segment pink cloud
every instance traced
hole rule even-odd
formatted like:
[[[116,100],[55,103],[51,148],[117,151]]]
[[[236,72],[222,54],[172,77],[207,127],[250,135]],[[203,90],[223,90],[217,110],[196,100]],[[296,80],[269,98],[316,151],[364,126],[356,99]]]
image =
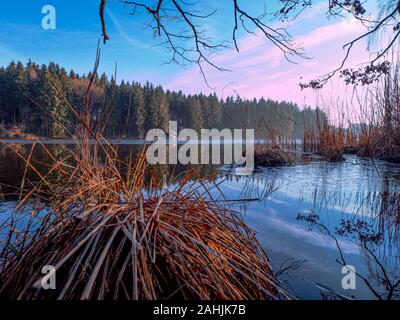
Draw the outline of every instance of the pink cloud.
[[[299,82],[317,78],[331,71],[339,66],[345,54],[342,46],[366,30],[358,21],[343,21],[327,24],[295,37],[294,42],[303,44],[307,53],[313,59],[296,59],[297,64],[289,63],[277,48],[267,44],[264,38],[247,35],[238,43],[241,49],[240,53],[229,50],[215,57],[213,61],[229,68],[232,72],[220,72],[209,67],[205,68],[206,73],[209,84],[214,87],[217,95],[234,95],[238,93],[242,96],[250,99],[264,97],[279,100],[290,100],[301,105],[306,104],[315,105],[318,99],[317,94],[310,90],[300,91]],[[181,90],[187,93],[212,92],[207,86],[197,68],[193,67],[164,84],[168,89]],[[368,55],[366,51],[366,43],[361,43],[354,47],[346,66],[353,66],[368,60]]]

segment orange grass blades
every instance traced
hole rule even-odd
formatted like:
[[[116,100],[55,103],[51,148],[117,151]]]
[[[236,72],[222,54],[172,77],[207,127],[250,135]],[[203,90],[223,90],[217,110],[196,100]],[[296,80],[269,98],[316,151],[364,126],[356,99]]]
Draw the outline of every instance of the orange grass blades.
[[[19,238],[24,240],[24,246],[17,242],[11,245],[20,251],[5,250],[7,264],[0,273],[0,296],[11,299],[244,299],[278,299],[289,298],[273,274],[267,257],[255,238],[254,234],[242,221],[239,214],[223,207],[211,199],[205,198],[207,183],[189,180],[189,176],[180,183],[151,177],[151,187],[146,186],[144,180],[151,170],[146,167],[144,153],[132,163],[124,163],[109,155],[103,162],[98,160],[99,146],[81,143],[71,155],[77,165],[61,165],[57,162],[51,170],[62,175],[63,179],[61,184],[46,185],[53,195],[44,218],[38,207],[32,215],[40,218],[39,225],[32,236]],[[45,290],[41,288],[42,268],[47,264],[56,268],[56,290]],[[124,179],[119,171],[123,166],[127,167]]]
[[[268,259],[252,231],[246,226],[238,213],[226,208],[213,199],[205,181],[193,180],[190,172],[183,179],[157,178],[152,167],[147,166],[144,149],[138,158],[129,160],[119,159],[117,149],[102,136],[102,131],[91,129],[90,106],[90,81],[85,99],[86,113],[81,115],[67,100],[65,96],[60,93],[77,119],[80,126],[74,139],[74,147],[66,148],[66,154],[60,161],[38,140],[29,154],[37,145],[43,148],[53,162],[43,174],[36,169],[30,156],[23,158],[28,170],[32,170],[40,179],[29,191],[23,182],[19,196],[21,200],[17,210],[30,210],[29,225],[21,231],[16,228],[12,213],[7,240],[0,252],[0,298],[15,299],[178,299],[289,299],[288,295],[272,272]],[[43,276],[42,271],[44,266],[53,266],[56,277],[56,287],[51,290],[45,290],[42,285]],[[98,48],[93,74],[97,69],[100,52]],[[36,201],[45,193],[45,201]]]

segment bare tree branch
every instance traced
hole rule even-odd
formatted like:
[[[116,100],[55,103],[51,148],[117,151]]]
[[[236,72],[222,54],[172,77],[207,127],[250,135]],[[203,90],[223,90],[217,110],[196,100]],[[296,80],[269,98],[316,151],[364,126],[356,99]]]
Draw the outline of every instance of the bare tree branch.
[[[206,36],[206,30],[202,27],[201,23],[215,14],[217,9],[212,10],[209,12],[203,12],[200,1],[191,3],[180,0],[165,0],[141,1],[119,0],[124,4],[132,8],[132,15],[141,10],[149,15],[150,19],[147,26],[153,30],[154,36],[159,37],[165,40],[159,44],[166,47],[171,52],[171,57],[164,63],[174,63],[182,65],[189,64],[197,64],[202,75],[207,85],[211,88],[207,80],[205,70],[205,64],[219,71],[229,71],[228,69],[216,64],[212,60],[212,55],[222,49],[230,49],[229,41],[222,41],[215,43]],[[231,2],[234,14],[234,25],[232,33],[232,39],[235,49],[239,51],[237,36],[239,29],[243,29],[245,32],[262,35],[267,40],[281,50],[287,60],[290,61],[289,56],[302,56],[301,49],[297,47],[291,42],[291,38],[288,32],[283,28],[276,28],[269,25],[264,21],[267,14],[266,8],[259,16],[253,16],[240,6],[239,0],[230,0]],[[105,28],[104,17],[102,13],[104,10],[105,0],[101,0],[101,16],[103,35],[108,38]],[[199,9],[197,10],[195,5],[199,5]]]
[[[106,29],[106,25],[104,16],[104,12],[106,4],[106,0],[101,0],[99,10],[99,14],[101,22],[102,27],[103,43],[105,44],[107,40],[109,40],[110,39],[107,33]]]
[[[182,0],[162,0],[140,1],[118,0],[132,9],[132,14],[142,10],[150,16],[147,26],[153,30],[154,36],[165,39],[159,44],[166,47],[171,53],[171,58],[164,63],[189,64],[197,64],[206,83],[211,88],[207,80],[204,67],[207,65],[219,71],[229,71],[228,69],[218,65],[212,61],[212,55],[222,49],[227,49],[233,47],[236,51],[240,51],[238,41],[239,31],[262,36],[281,51],[287,61],[293,62],[291,56],[305,57],[302,49],[292,42],[292,38],[286,29],[265,21],[268,15],[277,20],[282,21],[301,18],[301,14],[314,4],[316,0],[275,0],[279,8],[269,11],[264,3],[264,10],[257,16],[252,15],[239,0],[229,0],[231,4],[233,13],[233,22],[231,42],[225,41],[215,43],[206,36],[206,31],[201,24],[214,15],[218,9],[212,9],[207,13],[202,6],[201,1],[189,2]],[[376,56],[369,62],[372,66],[382,60],[400,37],[400,0],[390,0],[386,3],[381,4],[381,11],[377,16],[367,12],[366,6],[369,0],[328,0],[325,15],[335,17],[344,17],[349,15],[362,23],[367,30],[355,39],[343,45],[345,52],[344,57],[338,67],[320,78],[301,85],[302,88],[308,88],[319,89],[345,67],[355,44],[383,31],[392,30],[388,44],[379,50]],[[107,0],[101,0],[100,7],[100,16],[104,41],[108,40],[104,18],[104,8]]]

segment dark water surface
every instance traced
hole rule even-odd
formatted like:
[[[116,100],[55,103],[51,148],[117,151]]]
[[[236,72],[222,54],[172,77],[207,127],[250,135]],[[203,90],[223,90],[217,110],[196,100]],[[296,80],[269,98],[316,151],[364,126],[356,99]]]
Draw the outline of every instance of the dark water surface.
[[[360,299],[372,299],[377,298],[359,277],[356,281],[356,289],[344,290],[342,286],[342,266],[336,261],[340,256],[341,251],[347,264],[354,266],[357,272],[367,280],[378,293],[385,294],[387,290],[382,281],[383,270],[390,280],[400,279],[400,266],[398,229],[400,224],[400,166],[381,161],[373,161],[346,155],[346,161],[339,163],[315,162],[299,164],[288,167],[265,168],[256,170],[252,176],[235,176],[229,168],[212,165],[194,167],[198,176],[213,175],[217,180],[224,180],[219,186],[228,199],[260,199],[247,202],[236,202],[230,205],[241,212],[248,225],[257,231],[258,238],[270,258],[274,271],[282,273],[279,277],[294,295],[304,299],[337,299],[341,297]],[[0,150],[0,182],[3,193],[12,192],[12,186],[19,185],[26,166],[14,153],[3,146]],[[10,215],[17,202],[11,197],[5,197],[0,204],[0,223]],[[131,150],[140,151],[141,146],[132,142],[120,149],[126,156]],[[304,218],[310,215],[318,216],[318,224],[297,219],[299,214]],[[51,146],[54,153],[61,155],[66,152],[65,145]],[[30,145],[12,145],[25,155],[29,153]],[[36,151],[33,157],[44,162],[49,160],[42,152]],[[367,251],[363,241],[379,234],[379,241],[367,241]],[[170,168],[164,166],[161,173],[171,173]],[[344,221],[353,228],[342,229]],[[175,173],[188,168],[182,167],[175,169]],[[31,174],[27,178],[34,180],[35,176]]]

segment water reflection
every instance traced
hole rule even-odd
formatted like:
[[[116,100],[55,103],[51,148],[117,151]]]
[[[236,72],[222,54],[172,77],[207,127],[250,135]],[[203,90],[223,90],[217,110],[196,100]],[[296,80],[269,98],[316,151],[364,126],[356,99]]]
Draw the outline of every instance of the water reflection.
[[[192,170],[195,177],[211,177],[224,194],[226,199],[246,201],[232,201],[225,204],[242,212],[245,220],[256,231],[259,240],[272,260],[272,265],[290,290],[300,298],[315,299],[331,299],[354,298],[375,299],[379,296],[385,299],[391,291],[392,298],[397,297],[400,278],[399,260],[400,190],[400,166],[376,160],[374,165],[371,160],[348,156],[343,163],[330,163],[318,161],[286,167],[260,168],[250,176],[237,176],[231,173],[231,167],[220,167],[215,165],[175,166],[154,166],[153,170],[160,176],[180,176],[185,171]],[[0,183],[5,198],[0,205],[0,220],[10,212],[10,202],[3,202],[14,199],[10,194],[20,185],[26,166],[13,152],[5,148],[0,148]],[[356,290],[344,290],[341,286],[342,277],[340,261],[342,253],[346,264],[355,266],[358,274],[364,278],[358,277]],[[119,158],[135,161],[135,157],[142,151],[143,146],[138,144],[118,146]],[[36,163],[39,170],[45,172],[51,157],[39,147],[32,152],[32,160]],[[61,159],[68,156],[68,149],[74,145],[46,145],[54,157]],[[22,156],[28,157],[31,149],[30,145],[14,145]],[[27,183],[34,184],[39,176],[28,170],[26,177]],[[315,221],[305,217],[315,217]]]
[[[47,173],[50,167],[58,161],[65,162],[74,165],[71,160],[71,153],[75,148],[74,143],[64,144],[50,144],[48,143],[41,145],[31,143],[27,144],[0,144],[0,195],[3,199],[10,200],[15,200],[18,196],[18,190],[24,177],[26,182],[30,185],[34,185],[41,180],[39,174],[43,175]],[[183,172],[191,171],[193,178],[206,177],[213,179],[219,175],[219,165],[185,165],[177,164],[175,165],[161,165],[151,166],[151,172],[157,176],[171,176],[183,178]],[[127,171],[129,164],[133,164],[142,152],[144,148],[143,141],[140,143],[135,140],[128,144],[114,145],[113,147],[116,152],[116,157],[119,161],[120,169],[123,173]],[[26,162],[22,158],[28,159],[37,172],[33,170],[26,170]],[[99,161],[103,161],[105,157],[104,152],[99,152]]]
[[[400,278],[399,263],[399,214],[400,198],[398,178],[400,168],[384,162],[377,162],[379,174],[369,160],[349,156],[344,163],[332,163],[318,162],[288,167],[266,169],[256,173],[251,179],[245,178],[238,181],[233,179],[225,185],[225,191],[239,197],[242,190],[254,190],[253,194],[245,194],[250,197],[259,194],[259,190],[268,185],[278,189],[265,199],[257,203],[250,203],[244,211],[247,223],[257,230],[259,238],[265,246],[276,270],[288,261],[295,262],[295,267],[289,275],[285,275],[294,293],[303,298],[324,299],[358,298],[377,299],[377,292],[381,298],[387,298],[391,288],[400,286],[397,282]],[[356,290],[343,290],[341,286],[342,277],[340,259],[341,251],[347,263],[354,265],[359,275],[369,280],[358,278]],[[297,219],[299,214],[304,217],[317,216],[321,227],[304,219]],[[393,291],[391,298],[397,297]]]

